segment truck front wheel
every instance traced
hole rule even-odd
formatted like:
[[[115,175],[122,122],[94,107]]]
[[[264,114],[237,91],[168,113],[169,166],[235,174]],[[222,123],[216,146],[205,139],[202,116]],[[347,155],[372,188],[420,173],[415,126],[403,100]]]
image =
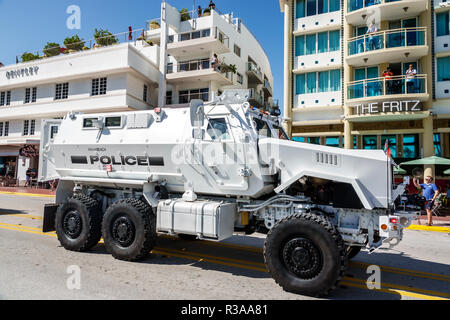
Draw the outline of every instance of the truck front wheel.
[[[81,252],[89,250],[97,244],[101,237],[101,225],[102,215],[101,210],[97,201],[83,194],[75,194],[66,200],[58,209],[55,222],[56,232],[61,245],[67,250]]]
[[[344,241],[332,223],[325,217],[312,213],[300,213],[280,221],[270,231],[265,242],[264,253],[267,268],[276,282],[286,291],[311,296],[319,296],[326,295],[336,287],[344,272],[347,264],[347,260]]]
[[[147,256],[156,244],[157,237],[156,228],[156,218],[150,206],[142,201],[135,199],[126,199],[118,201],[108,208],[103,219],[102,232],[106,249],[110,253],[118,260],[133,261],[141,260]]]

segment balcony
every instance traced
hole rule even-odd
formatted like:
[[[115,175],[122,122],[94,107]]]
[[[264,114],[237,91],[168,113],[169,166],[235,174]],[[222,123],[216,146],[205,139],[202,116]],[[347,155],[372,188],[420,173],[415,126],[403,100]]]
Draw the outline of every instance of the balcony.
[[[264,82],[262,73],[255,63],[251,62],[248,62],[246,66],[246,75],[247,73],[249,83],[263,84]]]
[[[250,89],[249,103],[253,106],[259,109],[264,110],[266,106],[266,105],[262,96],[253,88]]]
[[[264,79],[264,84],[262,89],[263,89],[265,93],[269,96],[273,96],[273,91],[272,87],[267,79]]]
[[[229,38],[220,30],[216,27],[206,29],[193,31],[179,34],[173,37],[173,42],[168,44],[168,53],[176,58],[180,58],[190,56],[197,56],[212,52],[218,54],[223,54],[231,52],[229,48]]]
[[[382,77],[380,78],[367,79],[351,82],[347,84],[348,100],[354,103],[376,101],[383,101],[395,99],[415,99],[421,101],[425,101],[429,99],[429,96],[427,86],[427,75],[417,75],[413,78],[407,78],[407,76],[394,76],[388,79]]]
[[[354,66],[365,66],[368,62],[371,64],[378,64],[391,61],[401,61],[406,58],[411,59],[426,56],[428,53],[427,36],[427,27],[419,27],[417,28],[405,28],[389,30],[364,35],[352,38],[348,40],[348,55],[346,59],[347,63]]]
[[[427,10],[428,4],[428,0],[348,0],[348,11],[345,17],[348,23],[352,25],[362,25],[367,23],[367,18],[371,18],[376,19],[375,15],[382,20],[389,20],[402,18],[406,18],[419,15],[423,11]]]
[[[214,81],[222,85],[233,85],[233,77],[231,72],[223,73],[219,71],[212,68],[211,63],[209,59],[200,59],[198,60],[193,60],[186,62],[179,63],[177,66],[169,66],[167,72],[167,80],[172,83],[197,82],[199,81],[204,82]]]

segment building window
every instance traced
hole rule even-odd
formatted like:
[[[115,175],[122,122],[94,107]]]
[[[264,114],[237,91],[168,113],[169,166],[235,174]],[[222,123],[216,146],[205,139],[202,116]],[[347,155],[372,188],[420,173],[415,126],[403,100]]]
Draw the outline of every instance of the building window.
[[[340,69],[328,71],[316,72],[296,75],[296,94],[299,95],[307,93],[326,92],[335,92],[341,90],[341,84]]]
[[[325,13],[339,11],[340,9],[340,0],[296,0],[296,19],[302,18],[306,16],[310,16],[318,14],[323,14]]]
[[[143,94],[143,101],[146,102],[147,102],[148,90],[147,84],[146,86],[144,83]]]
[[[377,146],[377,136],[364,136],[363,139],[363,149],[370,150],[374,150],[378,149]]]
[[[450,81],[450,56],[446,57],[438,58],[437,61],[437,77],[439,82],[446,81]]]
[[[51,139],[53,140],[56,136],[58,132],[59,128],[58,126],[51,126],[50,140]]]
[[[234,47],[234,53],[239,57],[241,57],[241,48],[235,44]]]
[[[303,137],[293,137],[292,141],[293,139],[293,141],[305,143],[305,138]]]
[[[23,132],[23,136],[28,136],[29,132],[29,128],[30,122],[29,120],[24,120]]]
[[[36,86],[35,88],[26,88],[25,91],[25,98],[24,103],[26,104],[31,102],[32,103],[36,102],[37,90]]]
[[[437,12],[436,17],[437,23],[436,21],[437,29],[437,36],[446,36],[450,34],[450,11],[446,11],[448,12],[438,13]]]
[[[0,137],[7,137],[9,134],[9,121],[7,122],[0,122]]]
[[[321,143],[321,138],[319,137],[309,137],[308,139],[308,143],[313,144],[320,145]]]
[[[70,83],[62,83],[60,84],[56,84],[55,99],[55,100],[59,100],[66,99],[68,98],[69,84]]]
[[[397,156],[397,139],[396,135],[383,135],[381,138],[381,144],[384,150],[384,146],[386,145],[386,140],[388,141],[388,145],[391,151],[391,156],[394,158],[398,157]]]
[[[0,106],[6,106],[10,105],[11,93],[11,91],[7,91],[5,92],[0,92]]]
[[[190,103],[191,100],[198,99],[205,101],[205,102],[209,100],[209,88],[204,88],[202,89],[187,90],[181,91],[179,93],[179,103],[181,104]]]
[[[167,93],[166,91],[166,105],[171,105],[172,103],[172,91],[168,91]]]
[[[93,79],[92,82],[92,96],[103,95],[105,95],[107,91],[107,78],[105,77],[106,78],[101,78]]]
[[[297,56],[310,55],[319,53],[332,52],[340,50],[340,41],[341,37],[340,30],[333,31],[325,32],[303,36],[299,36],[295,37],[295,55]]]
[[[29,136],[27,135],[33,136],[35,133],[36,121],[34,120],[24,120],[23,132],[23,136]]]
[[[435,156],[442,157],[441,137],[441,135],[439,133],[433,135],[433,139],[435,152]]]
[[[419,141],[417,133],[416,135],[404,135],[403,138],[403,158],[418,158],[419,152]]]
[[[339,148],[340,146],[340,137],[326,137],[326,141],[325,142],[326,146]]]
[[[237,73],[237,82],[242,85],[243,83],[243,75],[239,73]]]

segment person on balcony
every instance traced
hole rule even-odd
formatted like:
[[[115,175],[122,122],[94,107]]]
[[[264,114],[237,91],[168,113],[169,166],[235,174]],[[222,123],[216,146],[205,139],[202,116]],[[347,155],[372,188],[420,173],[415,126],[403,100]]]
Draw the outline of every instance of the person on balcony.
[[[378,49],[378,37],[373,35],[378,32],[378,30],[377,26],[373,23],[371,23],[371,24],[367,31],[367,35],[369,35],[368,43],[368,47],[367,50],[374,50]]]
[[[202,8],[199,4],[198,9],[198,18],[202,17],[202,11],[203,13]]]
[[[417,70],[415,69],[414,68],[412,64],[410,64],[408,70],[406,70],[406,76],[407,92],[405,92],[409,94],[412,93],[416,93],[416,80]]]
[[[386,94],[392,94],[393,92],[393,83],[392,78],[394,75],[389,66],[384,72],[383,75],[382,75],[385,80],[386,88]]]
[[[217,71],[218,59],[218,58],[217,54],[214,54],[212,59],[211,62],[211,66],[214,71]]]

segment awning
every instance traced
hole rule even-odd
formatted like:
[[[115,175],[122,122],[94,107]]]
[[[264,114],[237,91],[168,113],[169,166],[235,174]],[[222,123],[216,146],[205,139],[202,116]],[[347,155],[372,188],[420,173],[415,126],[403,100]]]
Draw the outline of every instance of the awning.
[[[399,121],[418,120],[428,118],[430,115],[430,111],[423,111],[421,112],[408,112],[382,113],[367,115],[355,115],[347,116],[345,120],[356,123],[357,122],[378,122]]]
[[[400,166],[407,165],[446,165],[450,166],[450,159],[438,157],[436,156],[431,156],[433,157],[429,157],[421,159],[411,161],[402,163]]]

